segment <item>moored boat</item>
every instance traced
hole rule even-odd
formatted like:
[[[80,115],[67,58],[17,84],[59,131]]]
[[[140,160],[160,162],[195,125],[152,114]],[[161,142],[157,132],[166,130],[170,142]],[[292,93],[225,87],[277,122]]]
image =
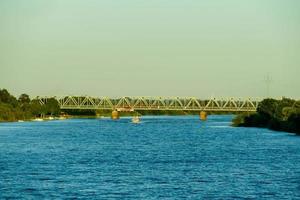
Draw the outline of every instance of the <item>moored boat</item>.
[[[45,121],[41,118],[36,118],[34,119],[32,120],[34,121]]]
[[[134,116],[132,119],[132,123],[140,123],[140,119],[139,116]]]

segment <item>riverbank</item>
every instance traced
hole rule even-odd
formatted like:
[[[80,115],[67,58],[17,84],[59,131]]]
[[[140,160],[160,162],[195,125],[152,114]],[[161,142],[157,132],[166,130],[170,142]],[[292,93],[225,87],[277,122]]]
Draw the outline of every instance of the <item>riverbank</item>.
[[[0,122],[9,122],[24,121],[28,121],[33,120],[39,118],[45,118],[45,116],[59,117],[61,113],[59,105],[55,98],[49,98],[45,104],[41,104],[38,99],[30,99],[28,94],[22,94],[17,98],[12,95],[5,89],[0,89]]]
[[[270,99],[265,99],[261,102],[260,102],[256,113],[248,114],[241,114],[236,116],[233,120],[233,126],[246,127],[255,127],[268,128],[272,130],[289,132],[299,134],[300,136],[300,102],[292,99],[284,98],[280,100]]]

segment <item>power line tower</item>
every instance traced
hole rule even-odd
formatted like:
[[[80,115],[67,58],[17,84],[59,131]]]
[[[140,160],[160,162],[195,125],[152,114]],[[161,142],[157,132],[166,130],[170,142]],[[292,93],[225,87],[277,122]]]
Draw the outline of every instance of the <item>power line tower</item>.
[[[269,73],[266,77],[265,75],[264,81],[266,85],[266,97],[269,98],[270,98],[270,88],[272,80],[271,76],[270,75]]]

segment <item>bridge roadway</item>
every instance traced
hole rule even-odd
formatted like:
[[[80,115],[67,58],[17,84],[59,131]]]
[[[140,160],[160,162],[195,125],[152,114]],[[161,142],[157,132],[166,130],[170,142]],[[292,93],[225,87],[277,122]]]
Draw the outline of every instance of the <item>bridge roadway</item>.
[[[116,98],[102,97],[80,96],[63,96],[61,97],[37,97],[37,98],[41,104],[45,104],[49,98],[55,98],[59,103],[60,109],[82,109],[105,110],[128,111],[151,110],[166,110],[189,111],[203,111],[238,112],[256,112],[259,101],[258,99],[246,98],[217,98],[201,99],[194,97],[124,97]]]

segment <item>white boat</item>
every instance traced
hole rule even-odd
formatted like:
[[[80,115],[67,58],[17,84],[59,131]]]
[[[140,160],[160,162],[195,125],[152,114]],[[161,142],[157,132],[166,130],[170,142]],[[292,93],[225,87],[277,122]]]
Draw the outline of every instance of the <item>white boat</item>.
[[[132,119],[132,123],[140,123],[140,119],[139,116],[134,116]]]
[[[24,120],[18,120],[18,122],[24,122]]]
[[[33,121],[43,121],[43,119],[41,118],[37,118],[33,119]]]

